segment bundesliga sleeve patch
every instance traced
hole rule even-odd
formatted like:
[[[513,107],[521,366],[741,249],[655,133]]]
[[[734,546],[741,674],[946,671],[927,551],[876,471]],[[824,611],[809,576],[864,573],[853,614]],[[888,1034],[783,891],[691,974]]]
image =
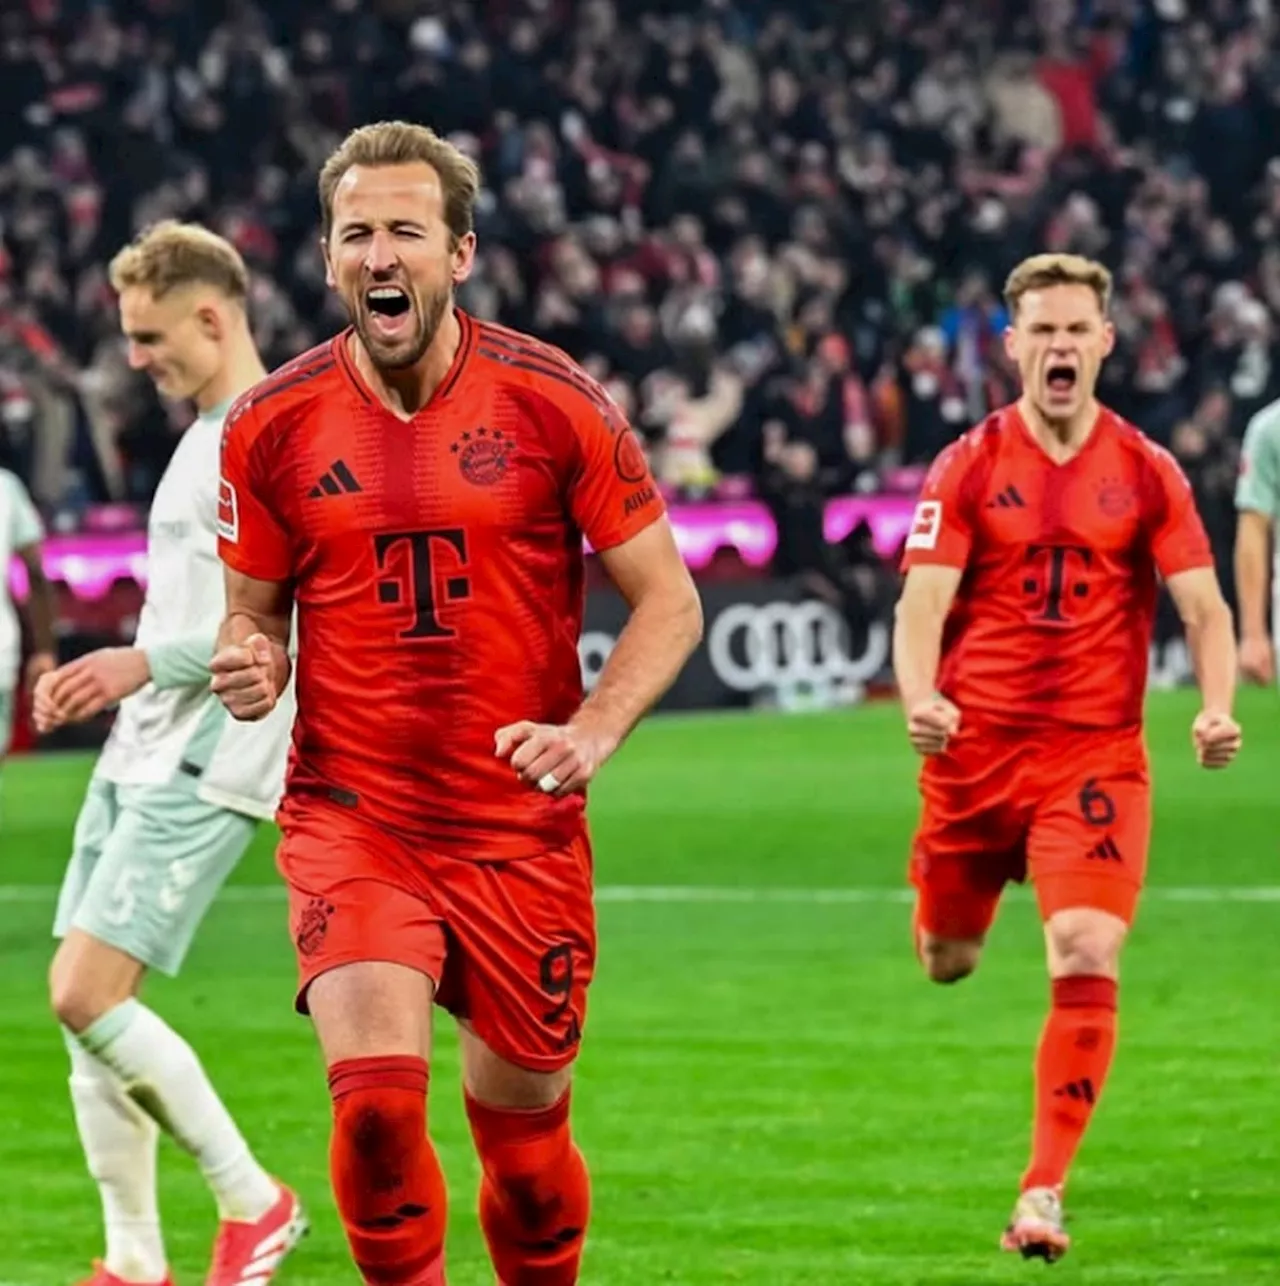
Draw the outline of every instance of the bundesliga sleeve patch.
[[[932,550],[936,547],[942,525],[942,502],[937,500],[924,500],[917,504],[906,543],[906,549]]]
[[[219,537],[234,544],[238,541],[238,506],[236,490],[230,482],[220,478],[219,483],[217,514],[217,533]]]

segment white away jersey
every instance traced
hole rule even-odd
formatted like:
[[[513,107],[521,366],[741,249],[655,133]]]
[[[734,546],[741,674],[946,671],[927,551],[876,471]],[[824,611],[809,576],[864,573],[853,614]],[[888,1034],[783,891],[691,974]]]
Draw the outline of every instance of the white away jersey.
[[[1274,541],[1273,562],[1273,628],[1280,636],[1280,400],[1265,407],[1251,418],[1246,429],[1241,451],[1240,470],[1235,497],[1236,509],[1262,512],[1271,522]]]
[[[210,803],[265,820],[273,816],[281,794],[295,708],[292,681],[271,716],[254,724],[232,721],[210,688],[207,675],[203,682],[160,690],[151,682],[123,702],[96,770],[97,776],[119,784],[163,784],[179,770],[201,773],[198,794]],[[147,649],[181,640],[207,638],[210,650],[225,613],[224,569],[217,552],[216,523],[221,433],[227,404],[202,414],[183,434],[159,484],[150,510],[148,529],[148,583],[134,645]]]
[[[20,625],[9,587],[10,568],[16,552],[43,540],[44,530],[38,514],[21,481],[8,470],[0,469],[0,566],[4,579],[0,589],[0,692],[12,690],[16,686],[21,655],[21,638]]]

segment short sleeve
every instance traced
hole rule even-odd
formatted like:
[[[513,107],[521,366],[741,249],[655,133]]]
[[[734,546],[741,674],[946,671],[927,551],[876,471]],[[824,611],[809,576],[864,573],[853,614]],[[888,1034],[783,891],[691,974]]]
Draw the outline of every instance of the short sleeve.
[[[1181,572],[1215,565],[1208,537],[1196,507],[1193,493],[1188,478],[1171,454],[1156,447],[1153,458],[1158,481],[1156,512],[1151,534],[1152,554],[1161,575],[1166,579]]]
[[[217,505],[218,554],[223,562],[237,572],[264,581],[288,581],[293,575],[291,539],[271,508],[265,455],[267,444],[257,412],[251,407],[233,407],[227,418],[222,437]]]
[[[901,567],[904,573],[914,566],[935,565],[963,568],[967,565],[974,536],[972,513],[966,489],[966,480],[971,457],[971,446],[963,438],[949,446],[936,457],[930,469],[915,508],[906,541]]]
[[[665,506],[635,434],[620,410],[602,389],[596,396],[573,399],[567,409],[574,435],[576,458],[568,481],[567,500],[571,517],[597,552],[625,543],[664,514]]]
[[[37,544],[44,539],[45,531],[42,521],[27,491],[17,476],[7,471],[0,471],[0,479],[9,495],[9,548],[18,550]]]
[[[1241,449],[1240,470],[1235,493],[1236,510],[1258,512],[1273,518],[1280,516],[1280,411],[1268,408],[1253,417],[1248,424]]]

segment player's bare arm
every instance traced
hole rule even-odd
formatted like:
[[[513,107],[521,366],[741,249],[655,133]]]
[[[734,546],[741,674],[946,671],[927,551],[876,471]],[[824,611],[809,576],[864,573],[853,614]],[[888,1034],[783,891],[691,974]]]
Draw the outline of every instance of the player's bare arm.
[[[35,687],[34,713],[37,730],[45,734],[67,723],[83,722],[115,706],[150,683],[159,691],[181,687],[202,687],[210,683],[210,663],[216,640],[212,633],[202,632],[146,647],[134,645],[96,649],[41,676]]]
[[[1267,629],[1267,597],[1271,579],[1269,565],[1273,523],[1268,515],[1258,510],[1242,509],[1238,514],[1234,553],[1234,571],[1240,619],[1239,665],[1245,679],[1268,685],[1275,681],[1275,660],[1273,644]]]
[[[144,686],[151,677],[149,660],[145,649],[130,646],[98,649],[41,675],[35,684],[33,714],[36,731],[46,734],[66,724],[83,722],[114,706]]]
[[[1242,745],[1241,731],[1232,714],[1236,676],[1236,660],[1233,622],[1212,568],[1196,568],[1169,576],[1167,586],[1183,623],[1202,699],[1202,710],[1193,724],[1193,741],[1199,762],[1206,768],[1223,768],[1233,760]]]
[[[217,650],[210,664],[212,688],[235,719],[246,721],[261,719],[271,712],[289,680],[291,665],[288,654],[293,598],[292,586],[285,582],[259,580],[227,567],[225,573],[227,612],[218,636]]]
[[[895,612],[893,659],[895,676],[907,718],[909,738],[914,749],[923,756],[941,753],[960,724],[960,710],[935,691],[943,628],[963,575],[960,568],[942,565],[918,565],[908,571]]]
[[[495,753],[507,759],[527,783],[561,796],[582,790],[649,709],[662,697],[702,638],[703,618],[700,598],[677,546],[667,517],[662,517],[628,540],[598,555],[607,573],[632,610],[593,691],[567,726],[556,727],[524,721],[498,730]]]
[[[54,608],[53,591],[45,574],[40,544],[36,543],[23,546],[15,551],[25,568],[28,582],[27,611],[32,638],[33,649],[24,671],[28,691],[32,691],[41,675],[51,671],[56,667],[56,643],[54,631]]]

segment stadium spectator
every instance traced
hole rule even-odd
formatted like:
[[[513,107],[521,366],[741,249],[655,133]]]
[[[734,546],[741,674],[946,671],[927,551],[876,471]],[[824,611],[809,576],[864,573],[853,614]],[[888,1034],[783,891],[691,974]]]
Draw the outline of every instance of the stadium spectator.
[[[630,403],[663,483],[704,495],[725,475],[766,486],[765,424],[778,420],[778,389],[800,390],[859,442],[851,459],[824,458],[824,486],[847,488],[876,465],[927,459],[961,427],[1010,396],[996,288],[1013,262],[1033,249],[1070,250],[1102,257],[1116,274],[1120,347],[1105,371],[1102,397],[1167,444],[1217,387],[1228,392],[1227,429],[1212,451],[1229,470],[1247,417],[1280,392],[1271,310],[1280,307],[1280,162],[1270,155],[1280,124],[1280,75],[1267,8],[1244,1],[1101,0],[1034,7],[1006,0],[869,1],[843,29],[824,21],[825,5],[776,1],[456,0],[434,17],[398,0],[303,5],[265,0],[177,8],[159,0],[26,0],[0,20],[0,393],[5,431],[39,498],[56,504],[78,474],[94,497],[145,500],[176,437],[170,423],[122,366],[102,270],[104,255],[146,222],[166,215],[203,220],[235,242],[256,272],[252,306],[260,344],[273,363],[295,354],[345,322],[324,285],[310,172],[344,129],[375,116],[429,120],[483,162],[487,183],[478,214],[484,262],[462,295],[465,306],[563,345]],[[787,433],[811,440],[816,412],[795,410]],[[842,343],[842,370],[818,373]]]

